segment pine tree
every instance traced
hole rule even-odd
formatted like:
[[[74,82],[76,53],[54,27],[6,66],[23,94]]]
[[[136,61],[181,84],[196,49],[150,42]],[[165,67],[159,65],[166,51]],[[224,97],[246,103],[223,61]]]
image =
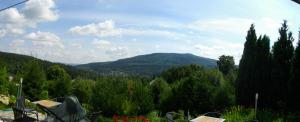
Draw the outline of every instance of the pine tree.
[[[248,31],[246,38],[246,41],[244,45],[244,49],[242,57],[239,64],[239,70],[236,83],[237,83],[236,99],[238,104],[247,106],[252,105],[255,92],[253,91],[254,87],[253,80],[253,75],[255,71],[254,63],[255,59],[256,53],[255,54],[256,44],[257,38],[254,26],[254,24],[253,23]]]
[[[288,33],[288,28],[287,21],[284,21],[284,22],[279,30],[280,37],[279,37],[277,42],[274,43],[272,50],[272,75],[271,73],[272,79],[273,97],[272,101],[275,101],[275,106],[279,109],[283,109],[287,106],[288,87],[289,75],[290,77],[291,64],[294,48],[292,44],[293,40],[292,33]]]
[[[289,96],[289,100],[290,110],[295,111],[300,109],[300,104],[299,106],[300,100],[299,102],[300,98],[299,94],[300,92],[300,30],[299,32],[298,43],[296,48],[292,63],[292,69],[291,78],[289,86],[290,91]]]

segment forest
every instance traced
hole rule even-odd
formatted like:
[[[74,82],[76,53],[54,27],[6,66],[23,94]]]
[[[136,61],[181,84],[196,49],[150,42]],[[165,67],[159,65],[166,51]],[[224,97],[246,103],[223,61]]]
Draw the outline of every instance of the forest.
[[[223,114],[223,118],[229,121],[247,121],[255,119],[253,110],[255,94],[259,93],[258,108],[259,108],[257,120],[266,122],[279,121],[300,121],[300,96],[297,94],[300,93],[300,31],[296,47],[292,46],[295,39],[289,29],[286,20],[279,29],[279,36],[271,48],[270,39],[267,35],[256,36],[254,23],[248,30],[242,56],[238,66],[236,66],[233,57],[225,55],[220,56],[217,62],[217,67],[213,68],[206,68],[200,65],[193,64],[171,68],[154,77],[130,76],[103,76],[87,75],[90,73],[83,73],[77,76],[70,72],[62,65],[56,64],[46,67],[38,60],[32,60],[17,66],[17,70],[10,70],[7,63],[0,59],[0,94],[13,95],[17,93],[16,83],[19,83],[20,78],[24,78],[23,85],[23,90],[25,97],[31,101],[74,95],[78,98],[87,112],[102,111],[101,121],[110,120],[116,114],[121,115],[134,116],[143,115],[154,121],[163,121],[167,112],[173,111],[185,116],[175,118],[179,121],[185,121],[187,116],[196,117],[201,114],[208,112],[219,112]],[[8,76],[15,76],[10,82]]]

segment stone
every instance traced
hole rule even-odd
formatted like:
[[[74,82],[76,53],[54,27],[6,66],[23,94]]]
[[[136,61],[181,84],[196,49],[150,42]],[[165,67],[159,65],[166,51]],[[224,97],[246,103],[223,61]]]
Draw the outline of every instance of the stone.
[[[0,102],[6,105],[9,105],[9,102],[10,98],[4,95],[0,95]]]

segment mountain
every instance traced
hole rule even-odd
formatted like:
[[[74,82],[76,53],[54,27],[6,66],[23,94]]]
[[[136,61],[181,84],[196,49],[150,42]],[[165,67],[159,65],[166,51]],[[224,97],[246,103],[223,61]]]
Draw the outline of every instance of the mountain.
[[[216,66],[216,60],[211,59],[202,57],[196,56],[192,54],[165,53],[156,53],[145,55],[141,55],[129,58],[117,60],[118,61],[105,62],[101,62],[85,64],[77,65],[70,65],[59,63],[54,63],[49,61],[43,60],[30,56],[18,54],[3,52],[0,51],[0,61],[4,63],[11,74],[15,74],[22,69],[23,66],[28,62],[34,60],[38,61],[45,70],[49,67],[53,65],[59,65],[65,69],[71,76],[73,78],[79,77],[88,78],[95,78],[100,75],[105,76],[111,75],[114,76],[124,76],[131,75],[150,76],[157,75],[163,71],[170,68],[190,64],[198,64],[208,68],[212,68]]]
[[[198,64],[208,68],[211,68],[216,67],[216,60],[211,59],[197,56],[192,54],[188,54],[168,53],[154,53],[152,54],[135,56],[130,58],[122,59],[116,61],[106,62],[101,62],[93,63],[78,65],[76,67],[83,70],[91,71],[99,73],[101,75],[138,75],[149,76],[156,75],[169,68],[174,67],[190,64]]]
[[[39,62],[39,63],[43,68],[45,70],[49,67],[53,65],[59,65],[65,69],[70,75],[73,78],[79,77],[88,78],[94,78],[96,77],[96,73],[84,71],[70,65],[68,65],[60,63],[54,63],[49,61],[43,60],[30,56],[18,54],[3,52],[0,51],[0,63],[3,63],[6,67],[9,73],[11,74],[15,74],[21,70],[26,64],[27,63],[33,60],[35,60]]]

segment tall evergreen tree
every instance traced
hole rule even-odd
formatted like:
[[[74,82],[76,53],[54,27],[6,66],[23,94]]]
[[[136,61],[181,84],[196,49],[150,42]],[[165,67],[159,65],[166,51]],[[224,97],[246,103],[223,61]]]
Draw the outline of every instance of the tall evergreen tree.
[[[297,46],[294,53],[295,53],[293,58],[292,65],[292,69],[291,78],[289,86],[290,91],[289,96],[289,100],[290,110],[294,111],[297,110],[299,111],[300,109],[300,95],[299,97],[300,89],[300,32],[299,30],[298,42]]]
[[[237,83],[236,99],[238,104],[248,106],[253,104],[253,100],[255,92],[253,90],[254,88],[253,79],[254,81],[253,77],[255,70],[254,64],[256,53],[255,54],[256,44],[257,38],[254,26],[254,24],[253,23],[248,31],[246,38],[246,41],[244,45],[244,49],[242,57],[239,64],[239,70],[236,83]]]
[[[291,67],[291,63],[293,55],[294,48],[292,44],[293,40],[292,33],[288,32],[288,28],[287,21],[284,21],[281,28],[279,30],[280,37],[279,37],[277,42],[274,43],[272,50],[272,72],[271,77],[272,75],[273,93],[273,97],[272,101],[275,101],[275,106],[279,109],[283,109],[286,107],[287,103],[286,104],[288,93],[288,84],[290,73]]]
[[[255,86],[254,88],[255,92],[259,93],[260,99],[260,106],[263,107],[268,107],[270,101],[270,96],[272,96],[272,92],[270,92],[270,87],[269,87],[271,83],[270,80],[271,65],[270,44],[270,40],[268,36],[264,35],[263,37],[260,36],[256,44],[256,53],[255,64],[256,70],[254,78]]]

